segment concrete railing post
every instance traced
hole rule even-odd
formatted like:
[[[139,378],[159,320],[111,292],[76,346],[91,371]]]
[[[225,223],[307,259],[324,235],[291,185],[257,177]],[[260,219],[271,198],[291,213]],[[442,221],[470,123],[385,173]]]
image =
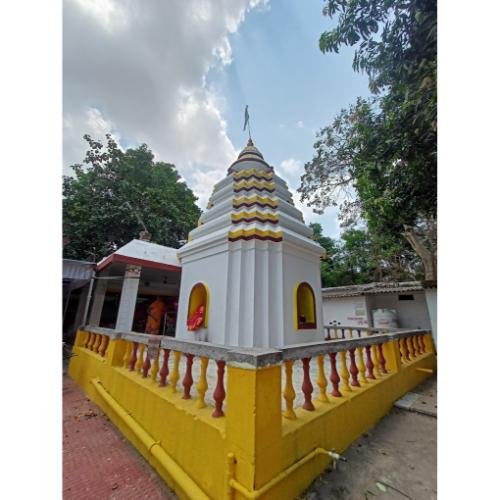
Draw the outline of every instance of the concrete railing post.
[[[432,333],[430,332],[429,332],[424,335],[424,342],[426,350],[426,353],[431,353],[435,354],[435,352],[436,352]]]
[[[110,338],[108,346],[106,352],[106,361],[109,365],[114,366],[121,366],[123,362],[123,358],[125,353],[126,343],[124,339],[118,338]]]
[[[84,347],[86,341],[89,334],[85,331],[78,329],[76,333],[74,344],[75,347]]]
[[[401,358],[399,348],[399,344],[397,339],[391,340],[383,344],[383,349],[384,355],[386,362],[386,369],[391,373],[396,373],[400,371],[401,367]]]
[[[280,448],[282,415],[281,410],[281,364],[274,363],[263,366],[247,366],[243,363],[237,363],[229,362],[227,374],[226,421],[226,434],[228,446],[228,451],[234,454],[236,463],[234,464],[235,478],[250,491],[260,488],[280,472]]]

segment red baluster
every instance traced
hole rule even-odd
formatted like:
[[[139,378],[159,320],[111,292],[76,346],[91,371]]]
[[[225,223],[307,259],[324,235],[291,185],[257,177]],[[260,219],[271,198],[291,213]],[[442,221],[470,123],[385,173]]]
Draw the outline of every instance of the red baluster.
[[[305,401],[302,407],[306,410],[311,411],[316,410],[311,400],[312,398],[313,386],[311,382],[309,371],[310,369],[309,365],[310,361],[310,358],[302,358],[303,370],[303,376],[302,393],[303,391]]]
[[[371,345],[366,345],[365,350],[367,355],[367,359],[366,363],[367,373],[366,378],[373,379],[375,379],[373,372],[374,365],[371,356]]]
[[[137,353],[138,343],[136,342],[133,343],[133,348],[132,355],[130,360],[129,369],[130,371],[134,371],[135,365],[137,361]]]
[[[215,403],[215,408],[211,416],[215,418],[219,417],[224,416],[224,412],[222,411],[222,407],[225,396],[224,383],[224,379],[225,361],[219,360],[221,361],[216,361],[217,367],[217,384],[213,394],[213,396]]]
[[[338,388],[339,384],[340,378],[337,371],[336,364],[336,357],[337,353],[335,352],[333,353],[329,353],[331,368],[330,380],[332,384],[333,389],[332,390],[331,395],[335,397],[343,397]]]
[[[149,370],[151,366],[151,362],[149,349],[149,347],[146,355],[146,359],[144,362],[142,369],[142,377],[145,378],[147,377]]]
[[[186,358],[186,370],[184,378],[182,384],[184,387],[184,392],[183,399],[191,399],[190,392],[191,387],[193,383],[192,371],[192,367],[194,355],[192,354],[185,354]]]
[[[349,350],[350,361],[350,365],[349,370],[351,374],[351,386],[360,387],[360,385],[357,376],[359,372],[359,371],[356,365],[355,356],[355,348],[353,348]]]
[[[160,379],[159,386],[162,387],[166,385],[166,380],[168,376],[169,372],[168,365],[168,361],[170,350],[171,349],[163,349],[163,363],[162,367],[160,371]]]
[[[378,348],[379,358],[380,369],[382,373],[387,374],[388,372],[386,369],[385,364],[386,366],[386,362],[385,358],[383,354],[383,344],[378,344]]]
[[[403,347],[404,357],[406,360],[406,361],[410,361],[409,351],[407,343],[407,337],[403,338],[403,344],[402,342]]]

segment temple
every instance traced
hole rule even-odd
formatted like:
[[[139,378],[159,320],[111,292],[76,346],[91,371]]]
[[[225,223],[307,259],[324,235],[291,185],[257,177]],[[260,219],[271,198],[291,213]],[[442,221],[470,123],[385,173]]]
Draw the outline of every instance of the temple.
[[[215,185],[205,213],[200,217],[199,226],[190,232],[187,244],[177,251],[182,270],[176,330],[176,337],[183,340],[201,340],[230,346],[249,347],[273,347],[323,340],[320,267],[320,259],[324,252],[323,248],[312,239],[312,230],[305,225],[301,212],[294,206],[291,194],[285,181],[279,177],[250,139],[235,161],[230,166],[226,177]]]
[[[96,265],[94,298],[88,323],[77,331],[68,373],[180,497],[198,499],[290,499],[297,498],[319,474],[350,445],[391,410],[395,402],[435,372],[436,358],[430,330],[373,328],[365,326],[324,325],[319,263],[324,250],[313,239],[285,184],[250,140],[228,171],[227,176],[215,185],[208,207],[184,246],[177,250],[148,242],[145,234],[118,249]],[[115,296],[113,314],[106,314],[107,292]],[[161,312],[166,310],[169,321],[161,321]],[[147,320],[139,308],[147,304]]]

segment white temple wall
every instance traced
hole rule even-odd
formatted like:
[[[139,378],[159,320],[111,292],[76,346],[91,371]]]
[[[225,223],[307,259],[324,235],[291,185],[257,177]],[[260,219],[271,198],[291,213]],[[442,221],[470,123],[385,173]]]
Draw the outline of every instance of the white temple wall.
[[[285,327],[283,319],[285,314],[284,309],[285,296],[283,290],[283,277],[284,269],[282,244],[271,243],[267,242],[269,246],[269,274],[270,278],[269,283],[269,298],[268,302],[270,309],[274,310],[275,314],[269,314],[268,326],[269,330],[268,343],[265,347],[276,347],[284,345],[284,337]]]
[[[240,281],[241,279],[241,273],[242,253],[238,251],[229,250],[228,255],[228,264],[226,308],[225,312],[226,318],[224,329],[225,343],[229,345],[238,345],[240,334],[239,330],[230,326],[239,323],[240,319],[240,306],[242,289]]]
[[[183,262],[176,330],[176,337],[183,340],[196,340],[195,333],[187,330],[187,321],[190,293],[193,286],[199,282],[205,283],[209,288],[208,323],[207,328],[200,328],[198,336],[206,336],[206,340],[215,343],[224,343],[224,332],[226,304],[226,288],[228,263],[227,263],[228,256],[227,252],[213,254],[188,263]]]
[[[319,260],[317,256],[310,256],[303,252],[296,252],[293,254],[285,252],[283,262],[284,318],[284,344],[292,344],[306,342],[324,341],[323,324],[321,282]],[[316,322],[317,328],[314,330],[296,330],[294,323],[294,309],[295,301],[293,296],[296,285],[301,282],[306,282],[312,287],[315,296]]]
[[[239,323],[228,325],[229,328],[237,328],[239,331],[239,345],[245,347],[251,345],[253,335],[255,298],[254,291],[255,269],[255,248],[241,250],[241,290],[239,306],[240,310]],[[232,304],[232,299],[230,296],[228,302]],[[246,247],[245,242],[243,242],[243,247]]]
[[[292,325],[293,315],[293,308],[290,308],[288,313],[284,311],[283,272],[283,257],[281,243],[253,241],[246,242],[238,242],[229,253],[228,290],[226,317],[226,343],[230,345],[270,347],[283,345],[286,319],[287,314],[292,315],[288,324]],[[293,290],[288,294],[292,296]]]

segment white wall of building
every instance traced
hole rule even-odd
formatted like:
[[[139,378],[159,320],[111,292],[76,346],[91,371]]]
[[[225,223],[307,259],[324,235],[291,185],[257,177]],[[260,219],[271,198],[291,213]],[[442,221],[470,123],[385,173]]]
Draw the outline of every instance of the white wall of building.
[[[432,327],[432,331],[433,335],[434,343],[437,344],[437,288],[429,288],[425,290],[425,295],[427,306],[429,312],[430,320]]]
[[[399,328],[414,328],[431,329],[431,324],[423,290],[414,292],[404,292],[400,294],[394,293],[383,293],[375,295],[371,295],[367,296],[369,309],[372,311],[375,309],[391,309],[396,311],[398,324]],[[399,300],[399,295],[412,295],[415,300]]]
[[[376,309],[392,309],[396,311],[398,324],[399,328],[416,328],[431,329],[431,322],[423,290],[422,291],[401,293],[401,295],[413,295],[414,300],[399,300],[399,294],[395,293],[383,293],[371,295],[350,297],[323,298],[323,313],[325,325],[332,324],[334,320],[343,325],[350,326],[373,326],[372,312]]]
[[[357,296],[355,297],[349,297],[327,298],[323,298],[323,311],[324,325],[329,325],[335,323],[347,326],[370,326],[367,308],[366,299],[364,296]]]

